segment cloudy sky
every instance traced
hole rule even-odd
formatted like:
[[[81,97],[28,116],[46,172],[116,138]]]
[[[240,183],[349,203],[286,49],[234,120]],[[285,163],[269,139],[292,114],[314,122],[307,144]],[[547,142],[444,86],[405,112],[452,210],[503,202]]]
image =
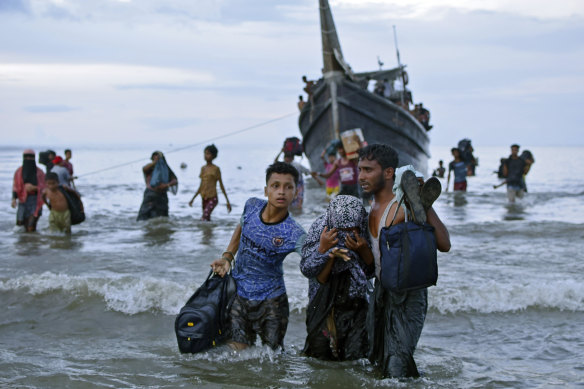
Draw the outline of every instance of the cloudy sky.
[[[3,144],[51,146],[131,143],[181,145],[198,142],[252,127],[224,140],[229,142],[281,140],[284,136],[298,135],[296,101],[303,88],[302,75],[318,79],[322,63],[317,0],[0,0],[0,128]],[[583,124],[579,114],[584,108],[584,0],[330,0],[345,59],[355,71],[377,70],[377,55],[387,68],[397,66],[392,27],[397,27],[401,59],[407,66],[414,99],[430,109],[434,126],[431,135],[433,145],[452,145],[463,137],[471,137],[475,145],[509,145],[512,141],[527,145],[584,145]]]

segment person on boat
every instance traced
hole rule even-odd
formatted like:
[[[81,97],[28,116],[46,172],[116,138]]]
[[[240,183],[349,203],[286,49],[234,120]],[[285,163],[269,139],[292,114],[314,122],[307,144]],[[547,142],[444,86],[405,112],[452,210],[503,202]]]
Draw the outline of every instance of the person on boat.
[[[368,218],[368,231],[372,245],[375,268],[375,288],[369,300],[369,310],[367,321],[370,344],[369,360],[387,377],[415,377],[419,376],[413,355],[423,327],[428,305],[426,288],[400,293],[392,292],[383,288],[379,281],[381,270],[381,257],[379,245],[380,228],[390,225],[395,214],[394,226],[415,216],[416,223],[424,220],[433,226],[438,250],[450,251],[450,240],[448,231],[432,207],[432,203],[440,195],[440,184],[438,179],[430,178],[421,188],[415,175],[409,170],[403,171],[400,182],[396,182],[396,168],[398,164],[398,156],[396,151],[388,145],[372,144],[359,150],[359,182],[365,194],[372,195],[373,199]],[[414,212],[410,212],[406,206],[397,209],[399,203],[398,192],[405,196]]]
[[[340,179],[340,186],[339,195],[351,195],[356,197],[360,197],[359,190],[358,179],[357,160],[353,159],[348,159],[342,143],[339,143],[337,151],[340,157],[340,158],[335,161],[333,168],[326,172],[318,174],[322,177],[327,179],[338,171]]]
[[[45,175],[41,169],[36,166],[35,159],[35,152],[31,149],[26,149],[23,153],[23,164],[15,172],[13,180],[12,198],[11,207],[17,209],[16,225],[20,226],[24,226],[26,232],[32,232],[36,231],[37,222],[42,214],[43,201],[41,195],[45,185]]]
[[[442,178],[444,178],[445,169],[443,165],[443,160],[439,160],[439,166],[433,171],[432,176]]]
[[[340,188],[340,179],[338,170],[326,179],[326,194],[328,199],[334,198],[334,196],[338,195]],[[324,164],[325,168],[325,173],[327,173],[333,169],[336,159],[336,155],[337,151],[328,151],[326,160],[324,156],[328,149],[323,149],[323,150],[320,156]]]
[[[204,152],[204,157],[206,164],[201,169],[199,177],[201,181],[198,189],[188,204],[191,208],[195,199],[200,193],[202,200],[202,215],[201,220],[206,221],[210,221],[210,215],[218,203],[217,190],[217,181],[225,197],[228,213],[232,210],[224,185],[222,181],[220,168],[212,163],[218,154],[218,150],[214,144],[212,144],[205,147]]]
[[[65,162],[61,156],[56,156],[52,161],[53,165],[49,172],[57,174],[59,181],[59,185],[61,185],[70,188],[72,178],[68,170],[65,166]]]
[[[387,78],[383,80],[383,96],[388,99],[391,97],[394,91],[393,82],[390,82]]]
[[[230,319],[229,344],[234,349],[242,349],[255,344],[257,334],[263,343],[275,350],[284,346],[284,337],[288,326],[289,308],[283,274],[283,262],[289,253],[294,252],[300,253],[306,234],[301,225],[290,216],[288,208],[296,194],[296,185],[298,181],[298,171],[292,165],[282,162],[276,162],[267,168],[265,194],[268,201],[253,197],[247,200],[241,218],[221,259],[214,260],[211,265],[213,271],[222,277],[232,268],[231,274],[237,284],[237,292],[229,314]]]
[[[366,357],[368,348],[366,327],[362,324],[366,321],[368,307],[367,296],[367,280],[374,275],[373,256],[367,231],[367,214],[361,200],[353,196],[340,195],[332,199],[326,211],[316,219],[310,228],[302,250],[300,269],[303,275],[309,279],[309,304],[307,308],[307,335],[304,351],[306,355],[326,360],[352,360]]]
[[[446,189],[447,193],[449,185],[451,176],[451,172],[453,172],[454,180],[453,187],[453,191],[457,191],[466,192],[467,188],[467,180],[466,178],[469,174],[469,168],[467,164],[462,160],[460,156],[460,152],[458,148],[452,148],[451,152],[454,158],[454,160],[449,163],[448,175]]]
[[[525,184],[524,177],[529,171],[531,164],[531,160],[524,160],[518,155],[520,146],[514,143],[511,147],[511,155],[507,158],[503,167],[503,175],[505,178],[505,182],[507,186],[507,195],[509,203],[514,203],[517,198],[522,198],[525,193]]]
[[[303,99],[303,96],[301,95],[299,95],[299,100],[297,104],[299,111],[303,111],[302,110],[306,103]]]
[[[312,97],[313,92],[312,89],[315,83],[313,82],[315,81],[309,80],[307,79],[306,75],[302,75],[302,80],[305,84],[304,90],[307,94],[309,98],[309,102]]]
[[[154,217],[163,216],[168,217],[168,197],[167,193],[169,190],[176,195],[178,188],[178,181],[176,176],[167,163],[163,153],[159,151],[154,151],[151,156],[151,162],[145,165],[142,169],[144,176],[146,187],[144,192],[143,201],[138,214],[137,220],[147,220]]]
[[[283,147],[282,149],[275,158],[274,162],[278,162],[278,160],[281,154],[284,153],[283,161],[291,165],[298,171],[299,175],[297,186],[297,194],[296,196],[290,205],[291,209],[298,211],[302,210],[303,204],[305,187],[303,175],[312,176],[320,184],[318,185],[323,185],[323,182],[317,177],[317,173],[311,171],[300,163],[295,161],[295,154],[289,151],[285,151]]]

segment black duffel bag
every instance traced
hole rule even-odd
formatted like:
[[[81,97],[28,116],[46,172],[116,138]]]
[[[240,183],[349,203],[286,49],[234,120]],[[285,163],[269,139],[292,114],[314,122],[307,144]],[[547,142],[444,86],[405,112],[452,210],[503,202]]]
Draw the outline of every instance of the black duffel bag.
[[[175,329],[179,350],[183,353],[195,353],[202,352],[219,345],[227,339],[226,329],[227,330],[229,310],[235,296],[236,290],[235,282],[229,273],[222,278],[211,271],[205,282],[200,286],[181,309],[175,320]]]

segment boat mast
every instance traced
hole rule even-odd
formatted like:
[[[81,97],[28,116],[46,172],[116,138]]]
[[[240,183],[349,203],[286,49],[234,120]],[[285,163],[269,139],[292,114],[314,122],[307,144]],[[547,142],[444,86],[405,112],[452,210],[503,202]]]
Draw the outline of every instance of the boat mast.
[[[394,25],[393,24],[394,40],[396,50],[398,66],[400,69],[401,76],[403,88],[403,92],[401,94],[401,98],[402,106],[405,106],[405,98],[406,88],[405,77],[402,65],[401,64],[400,55],[398,47],[397,38],[396,26]]]
[[[321,30],[323,61],[323,75],[329,87],[331,98],[332,130],[332,134],[333,139],[340,139],[340,131],[337,92],[337,84],[345,73],[345,68],[342,53],[331,11],[328,0],[319,0]]]

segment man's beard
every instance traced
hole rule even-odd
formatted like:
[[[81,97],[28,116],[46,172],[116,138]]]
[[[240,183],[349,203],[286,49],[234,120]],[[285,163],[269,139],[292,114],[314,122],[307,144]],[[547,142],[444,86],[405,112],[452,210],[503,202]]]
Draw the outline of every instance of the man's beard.
[[[378,192],[385,186],[385,180],[381,174],[380,174],[378,180],[371,186],[369,191],[362,191],[362,195],[364,199],[369,200]]]

